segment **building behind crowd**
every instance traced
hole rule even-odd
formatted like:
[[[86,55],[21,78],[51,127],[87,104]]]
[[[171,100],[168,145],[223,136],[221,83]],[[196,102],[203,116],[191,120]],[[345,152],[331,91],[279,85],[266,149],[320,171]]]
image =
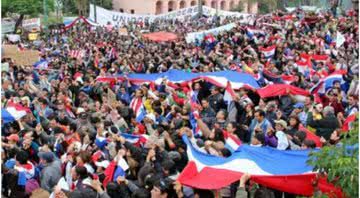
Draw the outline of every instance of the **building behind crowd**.
[[[199,0],[113,0],[113,10],[127,13],[140,14],[160,14],[180,9],[192,6],[198,5]],[[247,0],[202,0],[203,5],[217,9],[224,10],[229,10],[237,8],[240,4],[244,12],[257,13],[258,4],[257,2],[249,4]]]

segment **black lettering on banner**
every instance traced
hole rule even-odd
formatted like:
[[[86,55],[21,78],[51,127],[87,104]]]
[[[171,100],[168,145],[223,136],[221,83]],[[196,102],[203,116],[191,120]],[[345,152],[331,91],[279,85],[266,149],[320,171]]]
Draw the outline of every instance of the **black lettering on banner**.
[[[126,18],[123,14],[122,16],[121,14],[120,19],[119,21],[123,24],[125,21],[126,23]]]
[[[192,7],[188,8],[187,13],[192,14],[192,8],[190,8]]]
[[[112,19],[114,22],[118,21],[119,17],[119,16],[114,14],[113,16],[112,14]]]
[[[137,20],[136,17],[131,17],[131,21],[134,22],[138,21]]]
[[[182,11],[182,15],[186,15],[186,9],[185,9],[183,10]]]
[[[176,15],[177,13],[177,16],[181,16],[182,12],[181,14],[181,11],[177,11]]]

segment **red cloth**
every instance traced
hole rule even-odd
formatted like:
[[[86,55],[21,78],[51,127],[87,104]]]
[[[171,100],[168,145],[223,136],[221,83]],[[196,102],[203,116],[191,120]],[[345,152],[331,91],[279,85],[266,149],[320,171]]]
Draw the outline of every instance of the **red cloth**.
[[[270,85],[267,85],[267,86],[257,90],[257,91],[261,98],[273,97],[277,96],[288,95],[287,90],[287,89],[289,90],[289,94],[295,95],[299,95],[308,96],[310,93],[306,90],[290,85],[286,84],[274,84]]]
[[[109,166],[106,168],[104,172],[105,178],[103,181],[103,186],[106,187],[108,183],[112,181],[113,180],[113,176],[116,169],[116,165],[115,161],[111,161],[113,162],[110,162]]]
[[[239,172],[233,172],[228,170],[222,169],[218,169],[210,167],[206,167],[198,172],[195,162],[190,161],[179,176],[178,180],[181,184],[192,187],[204,189],[220,189],[231,184],[232,183],[239,180],[243,174]],[[251,180],[255,182],[271,188],[286,192],[294,193],[300,195],[311,196],[314,190],[313,187],[312,182],[315,178],[315,174],[305,174],[303,175],[292,175],[285,178],[282,176],[259,176],[255,175],[251,177]],[[226,177],[219,177],[219,175],[226,175]]]
[[[174,101],[179,105],[184,105],[185,103],[185,99],[183,98],[178,97],[178,95],[177,94],[173,94],[172,96]]]
[[[313,140],[315,143],[317,148],[318,147],[322,147],[322,144],[320,140],[320,137],[314,134],[306,128],[304,127],[300,124],[299,129],[299,131],[304,131],[306,134],[306,139],[311,140]]]
[[[318,184],[319,190],[327,195],[328,197],[333,198],[340,198],[345,197],[343,192],[342,192],[341,188],[338,188],[333,185],[333,184],[328,182],[326,177],[322,177],[318,179]]]
[[[356,119],[356,115],[354,114],[350,114],[352,115],[348,116],[343,124],[342,129],[342,131],[347,132],[351,129],[351,123],[355,121]]]
[[[136,126],[138,129],[138,133],[134,135],[141,135],[145,133],[145,129],[144,125],[140,124],[136,124],[138,125]]]
[[[159,42],[167,42],[176,40],[178,38],[176,34],[168,32],[155,32],[153,33],[143,34],[143,37],[152,41]]]

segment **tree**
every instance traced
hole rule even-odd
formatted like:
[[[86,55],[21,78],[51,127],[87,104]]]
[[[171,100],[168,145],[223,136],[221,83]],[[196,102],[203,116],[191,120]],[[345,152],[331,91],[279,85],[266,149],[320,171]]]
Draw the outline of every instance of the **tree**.
[[[310,154],[308,164],[314,167],[314,171],[319,171],[319,173],[327,175],[328,182],[333,183],[337,187],[341,187],[343,192],[349,197],[359,197],[359,191],[358,187],[359,181],[359,167],[358,157],[359,153],[358,146],[359,129],[358,122],[358,118],[353,122],[354,126],[353,129],[346,133],[341,141],[342,146],[326,146],[322,148],[319,152],[313,152]]]
[[[3,17],[9,16],[12,14],[17,14],[18,16],[17,21],[15,27],[15,31],[16,31],[18,27],[22,22],[22,19],[23,21],[25,15],[29,15],[31,17],[36,17],[43,13],[43,0],[3,0],[2,3],[2,8],[1,12]],[[53,10],[54,8],[54,2],[51,0],[45,0],[48,12]]]
[[[112,9],[113,4],[112,6],[112,0],[96,0],[96,5],[97,5],[106,9]]]
[[[78,10],[78,15],[81,16],[86,16],[88,12],[89,8],[88,4],[89,6],[89,4],[88,0],[76,0],[76,6]]]

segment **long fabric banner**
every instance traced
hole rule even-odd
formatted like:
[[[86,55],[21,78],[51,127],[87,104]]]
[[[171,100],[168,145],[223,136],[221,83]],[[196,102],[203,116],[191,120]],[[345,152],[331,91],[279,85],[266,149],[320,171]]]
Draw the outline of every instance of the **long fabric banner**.
[[[122,25],[127,24],[130,22],[146,22],[151,23],[157,20],[178,19],[182,19],[186,17],[190,17],[195,16],[198,12],[198,6],[194,6],[177,10],[170,12],[158,15],[148,15],[132,14],[124,13],[108,10],[98,6],[96,6],[96,10],[97,22],[101,25],[107,25],[109,21],[113,25]],[[216,9],[204,6],[202,6],[203,15],[210,16],[215,16],[217,12],[219,17],[235,17],[239,18],[239,22],[244,23],[251,23],[254,19],[254,15],[245,13],[232,12],[220,10],[219,9],[216,13]],[[89,18],[94,21],[95,17],[94,9],[94,5],[90,3],[90,11]]]
[[[160,84],[164,78],[173,83],[184,83],[195,80],[200,78],[217,86],[225,88],[229,80],[233,89],[238,89],[242,87],[253,88],[251,89],[256,89],[260,88],[257,82],[254,77],[249,74],[230,71],[209,72],[205,73],[192,73],[186,72],[179,70],[170,70],[164,73],[144,74],[130,74],[126,77],[129,81],[135,84],[139,84],[149,82],[153,82],[156,84]],[[109,82],[119,80],[125,80],[125,75],[118,75],[120,76],[98,77],[96,81],[103,82]]]
[[[254,147],[247,145],[241,145],[230,157],[226,158],[209,155],[200,151],[193,145],[191,140],[184,135],[183,140],[187,146],[187,153],[189,160],[187,165],[177,179],[181,184],[192,187],[203,189],[219,189],[229,185],[234,182],[239,180],[244,173],[250,174],[252,181],[267,187],[281,191],[307,196],[313,195],[314,191],[313,182],[317,173],[313,172],[313,168],[306,163],[310,150],[286,151],[282,151],[269,147]],[[341,191],[326,181],[326,177],[320,177],[319,181],[319,189],[323,192],[331,192],[336,197],[341,197]],[[313,153],[319,150],[312,150]]]
[[[122,25],[126,24],[130,22],[146,22],[151,23],[155,21],[156,20],[168,19],[183,18],[189,16],[194,16],[198,13],[198,9],[197,6],[188,7],[188,8],[181,9],[167,13],[158,15],[149,15],[131,14],[112,11],[105,9],[101,7],[97,6],[96,8],[97,22],[101,25],[105,25],[109,22],[113,25]],[[89,18],[93,20],[94,20],[94,5],[90,3],[90,13]],[[210,14],[205,10],[203,10],[205,15],[206,15]]]
[[[197,32],[188,33],[185,38],[187,43],[193,43],[197,40],[201,41],[206,35],[211,34],[216,35],[220,33],[221,32],[228,31],[234,28],[236,25],[235,23],[232,23],[225,25],[215,28],[203,31]]]

